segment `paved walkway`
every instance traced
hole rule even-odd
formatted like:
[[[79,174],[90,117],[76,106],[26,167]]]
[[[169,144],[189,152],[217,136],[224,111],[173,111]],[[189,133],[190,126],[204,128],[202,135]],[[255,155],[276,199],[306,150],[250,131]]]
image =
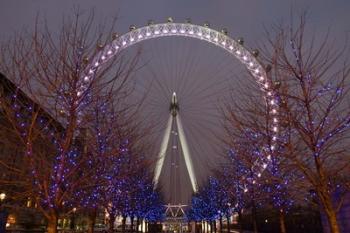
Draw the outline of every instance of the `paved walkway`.
[[[238,232],[240,231],[234,230],[230,230],[230,233],[254,233],[251,231],[243,231],[245,230]],[[224,231],[222,232],[226,232],[228,231]]]

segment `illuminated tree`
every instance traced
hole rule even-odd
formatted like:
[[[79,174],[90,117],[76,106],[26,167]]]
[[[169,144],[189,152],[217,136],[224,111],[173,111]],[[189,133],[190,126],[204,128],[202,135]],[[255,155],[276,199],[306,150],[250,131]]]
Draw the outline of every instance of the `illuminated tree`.
[[[265,170],[263,174],[257,173],[256,177],[244,177],[250,184],[254,181],[260,185],[259,189],[271,190],[271,197],[276,208],[287,208],[290,202],[308,195],[310,191],[314,193],[321,209],[326,214],[332,233],[340,232],[337,220],[337,212],[340,208],[349,186],[348,174],[350,170],[348,140],[350,121],[350,113],[348,109],[349,88],[348,88],[350,68],[347,64],[346,55],[347,48],[337,50],[329,45],[329,34],[322,40],[317,40],[315,36],[308,40],[305,26],[305,17],[302,15],[300,22],[297,26],[286,27],[282,25],[276,26],[274,31],[267,33],[268,40],[262,47],[264,61],[272,65],[267,69],[273,82],[274,93],[279,109],[277,120],[280,126],[279,131],[279,137],[273,138],[270,133],[271,129],[269,123],[275,113],[270,111],[265,103],[252,95],[248,96],[246,102],[242,103],[235,101],[226,104],[225,117],[228,123],[226,129],[228,134],[227,145],[231,145],[240,156],[242,161],[249,164],[249,159],[255,152],[250,149],[245,154],[243,149],[249,146],[262,149],[256,149],[260,159],[251,161],[259,161],[264,164]],[[269,150],[274,145],[270,142],[276,140],[278,147],[269,159],[264,152]],[[266,184],[258,181],[259,176],[270,181]],[[255,89],[249,93],[258,93]]]
[[[216,220],[219,219],[220,221],[220,228],[222,231],[222,217],[228,215],[230,207],[229,202],[229,198],[228,191],[224,185],[217,178],[213,177],[209,177],[209,178],[205,186],[204,186],[196,193],[192,196],[191,205],[190,209],[187,212],[187,216],[188,220],[197,222],[200,221],[207,221],[210,225],[212,230],[214,229],[216,232]]]
[[[269,37],[269,43],[266,48],[266,57],[273,67],[272,77],[278,81],[276,88],[277,94],[280,99],[280,107],[282,111],[281,119],[286,129],[283,135],[288,153],[283,153],[284,157],[297,172],[302,174],[306,184],[314,190],[321,208],[325,212],[330,226],[331,232],[336,233],[340,232],[339,225],[337,221],[337,212],[341,206],[344,195],[339,193],[339,198],[334,198],[339,186],[346,190],[349,180],[342,178],[348,176],[350,169],[348,140],[350,121],[350,113],[348,108],[349,90],[348,86],[350,67],[347,63],[346,56],[347,47],[338,49],[330,45],[328,35],[323,39],[316,41],[315,37],[308,41],[305,25],[305,16],[302,16],[298,25],[287,29],[281,26],[277,28],[274,34]]]
[[[2,132],[10,134],[17,149],[16,164],[1,156],[1,166],[5,168],[9,175],[0,180],[1,186],[5,185],[14,199],[30,197],[36,204],[47,220],[48,224],[47,231],[51,233],[57,232],[57,222],[59,217],[71,212],[76,204],[71,201],[75,199],[76,192],[90,186],[95,183],[97,169],[93,166],[103,161],[92,161],[91,155],[85,151],[83,141],[87,138],[86,129],[93,125],[95,114],[91,111],[97,98],[103,98],[106,104],[112,99],[121,95],[125,91],[124,87],[137,59],[123,60],[117,56],[109,61],[104,67],[97,69],[92,69],[87,59],[97,53],[102,42],[106,39],[99,34],[93,34],[93,14],[83,18],[78,12],[74,18],[66,20],[58,34],[51,32],[45,24],[43,30],[38,20],[33,33],[25,33],[18,35],[2,46],[0,69],[15,84],[11,91],[1,96],[1,107],[4,119],[10,124],[2,125]],[[94,72],[93,78],[86,78],[86,72]],[[7,138],[1,136],[1,141]],[[104,35],[111,36],[108,32]]]

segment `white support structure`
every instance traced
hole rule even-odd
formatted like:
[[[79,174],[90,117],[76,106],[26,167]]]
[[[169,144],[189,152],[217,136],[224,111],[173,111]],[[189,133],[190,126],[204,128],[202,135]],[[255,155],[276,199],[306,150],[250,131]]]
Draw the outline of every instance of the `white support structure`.
[[[169,205],[165,205],[166,209],[165,213],[167,218],[171,220],[181,220],[185,219],[186,215],[185,210],[186,207],[187,209],[187,205],[180,205],[182,204],[177,205],[167,204]]]
[[[163,138],[161,145],[160,151],[158,155],[158,160],[156,164],[155,172],[154,177],[154,181],[155,187],[157,186],[161,172],[164,162],[171,132],[171,128],[174,122],[176,123],[178,130],[178,134],[180,141],[181,148],[183,153],[186,166],[190,179],[193,191],[196,192],[198,190],[196,178],[194,172],[193,166],[187,142],[183,128],[180,116],[178,112],[179,108],[178,101],[177,103],[176,93],[174,92],[172,96],[172,100],[170,106],[170,116],[168,120],[166,129]]]
[[[168,204],[169,205],[165,205],[166,210],[165,213],[165,221],[163,227],[165,227],[165,232],[176,232],[173,230],[175,230],[180,233],[187,232],[184,227],[187,227],[187,222],[186,211],[187,205],[182,205],[180,204],[176,205]]]
[[[154,177],[153,181],[155,185],[155,189],[156,188],[159,181],[159,179],[163,165],[168,145],[171,132],[171,129],[173,120],[173,116],[170,114],[167,124],[166,128],[161,145],[156,164]]]
[[[184,156],[186,167],[189,174],[190,179],[193,191],[197,193],[198,189],[196,178],[194,174],[194,171],[191,157],[187,142],[183,128],[181,120],[180,115],[178,114],[175,119],[178,127],[178,131],[180,142]]]

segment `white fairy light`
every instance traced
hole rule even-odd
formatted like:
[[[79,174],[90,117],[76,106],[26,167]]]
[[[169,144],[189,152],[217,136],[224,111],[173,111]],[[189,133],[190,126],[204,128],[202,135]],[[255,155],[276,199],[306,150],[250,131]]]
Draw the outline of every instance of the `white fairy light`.
[[[191,30],[190,29],[189,34],[194,34],[193,30]]]
[[[233,50],[233,46],[231,44],[229,47],[230,50]]]
[[[171,31],[172,33],[176,33],[178,31],[176,29],[172,29]]]
[[[152,34],[150,32],[146,32],[146,36],[150,36]]]
[[[269,88],[269,84],[267,83],[265,83],[264,86],[266,89]]]
[[[237,49],[236,54],[240,55],[242,53],[240,52],[242,51],[238,50]]]
[[[126,41],[123,41],[122,44],[124,47],[126,45]]]
[[[275,132],[279,131],[278,130],[278,129],[275,125],[273,128],[274,133]]]
[[[185,31],[186,30],[182,29],[181,28],[180,33],[185,33]]]
[[[214,39],[215,42],[218,42],[218,38],[216,36]]]
[[[95,62],[94,66],[97,67],[99,64],[99,62]]]
[[[134,40],[133,36],[132,38],[131,36],[130,41],[133,42]]]
[[[259,79],[260,82],[264,81],[265,77],[264,79],[264,76],[260,76]]]
[[[118,44],[117,46],[116,44],[115,49],[118,50],[119,48]]]
[[[249,191],[248,190],[247,188],[244,188],[244,191],[245,193]]]
[[[91,68],[89,71],[89,74],[93,74],[94,72]]]
[[[153,32],[157,35],[160,33],[157,29],[156,31]]]
[[[267,165],[265,162],[263,165],[264,170],[265,168],[266,170]]]
[[[163,33],[166,33],[164,34],[168,33],[168,30],[167,29],[163,29]]]
[[[112,50],[110,50],[106,53],[109,55],[113,54],[112,53]]]
[[[250,62],[249,65],[251,67],[253,67],[254,63],[252,62]]]
[[[258,68],[257,69],[256,68],[254,72],[257,74],[260,72]]]
[[[248,59],[247,56],[243,56],[243,60],[247,61],[246,60]]]
[[[276,123],[278,122],[278,119],[277,118],[273,118],[273,122]]]
[[[260,177],[261,177],[261,173],[258,173],[257,176]]]
[[[103,55],[102,57],[101,55],[101,59],[104,60],[107,58]]]
[[[274,135],[272,138],[273,141],[276,141],[277,139],[276,135],[275,137]]]
[[[140,39],[143,37],[142,34],[139,34],[138,37]]]
[[[202,36],[202,32],[198,32],[197,34],[198,36]]]
[[[90,76],[85,76],[84,79],[85,82],[88,82],[90,80],[89,77]]]
[[[275,114],[277,113],[277,110],[276,109],[272,109],[272,113]]]

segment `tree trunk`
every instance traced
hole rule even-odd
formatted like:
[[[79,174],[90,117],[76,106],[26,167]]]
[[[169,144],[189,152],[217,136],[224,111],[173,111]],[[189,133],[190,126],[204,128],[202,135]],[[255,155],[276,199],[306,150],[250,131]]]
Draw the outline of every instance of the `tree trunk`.
[[[114,223],[116,218],[114,214],[110,214],[109,223],[109,228],[108,232],[111,233],[115,232],[114,231]]]
[[[74,212],[70,220],[70,230],[74,230],[75,228],[75,214]]]
[[[97,212],[97,210],[96,209],[92,210],[90,213],[89,211],[87,222],[88,227],[87,232],[88,233],[94,233],[94,228],[96,220]]]
[[[238,226],[238,232],[242,232],[242,215],[241,211],[238,211],[238,220],[237,218],[238,222],[237,220],[238,224],[237,223]]]
[[[333,210],[328,210],[327,209],[326,214],[328,221],[331,233],[341,233],[339,227],[338,222],[337,220],[335,211],[332,209]]]
[[[280,228],[280,232],[282,233],[286,233],[285,219],[285,215],[283,210],[282,208],[279,212]]]
[[[257,220],[257,212],[255,202],[256,201],[252,200],[252,213],[253,227],[253,231],[254,233],[258,233]]]
[[[206,222],[204,220],[203,225],[204,229],[204,233],[206,233]]]
[[[122,219],[122,233],[125,233],[126,220],[126,216],[123,216]]]
[[[213,221],[209,221],[210,227],[210,233],[213,233]]]
[[[213,223],[214,233],[217,233],[216,222],[216,220],[214,220]]]
[[[136,222],[136,233],[139,233],[139,229],[140,221],[139,217],[137,217]]]
[[[134,216],[131,216],[131,232],[133,233],[134,231]]]
[[[222,226],[222,216],[220,216],[219,223],[220,233],[223,233]]]
[[[51,215],[47,220],[48,221],[47,228],[47,233],[55,233],[59,232],[57,230],[58,219],[57,215],[53,215],[55,214]]]
[[[336,211],[333,205],[331,193],[329,193],[327,187],[322,188],[324,189],[319,190],[318,195],[321,202],[323,206],[324,211],[325,211],[331,233],[340,233],[339,225],[337,219],[336,215]],[[325,187],[327,185],[326,183]]]
[[[226,216],[227,220],[227,232],[230,233],[230,216],[228,215]]]
[[[1,202],[0,205],[0,233],[6,233],[6,225],[8,216],[8,212],[4,209],[1,209]]]

